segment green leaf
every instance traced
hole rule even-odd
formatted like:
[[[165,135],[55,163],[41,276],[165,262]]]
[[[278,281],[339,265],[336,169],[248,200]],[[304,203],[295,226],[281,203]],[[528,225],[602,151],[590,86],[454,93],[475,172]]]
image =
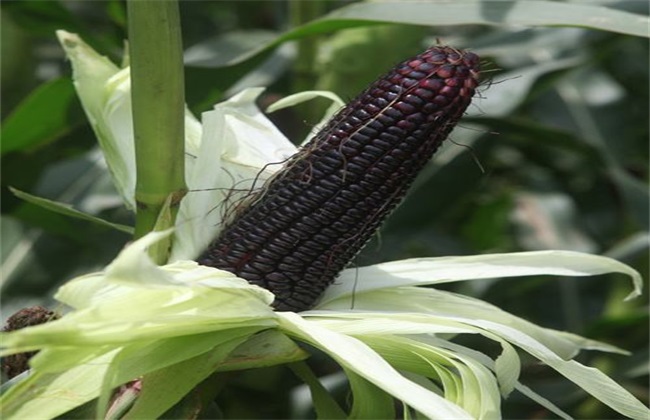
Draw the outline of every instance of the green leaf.
[[[224,65],[233,65],[248,59],[269,48],[274,47],[284,42],[343,29],[386,23],[398,23],[431,26],[470,25],[486,25],[504,27],[575,26],[646,37],[650,36],[647,30],[650,21],[648,17],[604,7],[581,4],[569,4],[551,1],[511,1],[420,2],[404,2],[398,7],[389,2],[361,2],[342,7],[319,19],[286,32],[274,40],[260,45],[249,51],[225,62]]]
[[[108,59],[95,51],[77,35],[59,29],[56,34],[72,65],[74,85],[90,124],[94,131],[117,190],[129,209],[135,209],[134,196],[136,180],[133,130],[131,109],[129,69],[121,69]]]
[[[23,223],[24,227],[36,228],[35,232],[41,231],[49,234],[58,235],[74,242],[82,242],[84,238],[80,238],[75,233],[75,224],[72,219],[68,217],[44,208],[38,205],[32,203],[24,202],[19,205],[13,213],[14,218]],[[37,236],[32,236],[37,234],[33,234],[29,241],[28,249],[32,247]]]
[[[30,203],[34,204],[51,211],[60,214],[74,218],[92,222],[96,224],[118,230],[128,234],[133,234],[133,228],[129,226],[110,222],[83,212],[76,210],[67,204],[53,201],[32,195],[16,189],[9,187],[13,194],[22,199]]]
[[[2,8],[14,21],[31,34],[40,37],[49,37],[56,31],[62,29],[79,33],[93,45],[104,51],[116,51],[122,47],[122,34],[109,35],[111,30],[101,25],[104,30],[103,32],[98,30],[95,19],[90,20],[96,25],[88,26],[88,15],[84,14],[83,10],[70,8],[63,0],[37,0],[35,1],[16,1],[4,2]],[[95,16],[105,12],[105,3],[95,3],[93,7]]]
[[[353,406],[349,418],[354,419],[366,419],[395,418],[395,403],[394,399],[391,395],[354,372],[349,369],[345,369],[346,376],[348,377],[353,396]]]
[[[634,178],[619,166],[612,165],[609,172],[621,191],[629,210],[629,214],[633,217],[641,228],[647,231],[650,227],[650,221],[648,217],[650,213],[650,194],[647,183]]]
[[[221,67],[230,61],[258,46],[261,44],[268,44],[278,37],[277,33],[266,30],[261,30],[250,29],[246,30],[237,30],[223,34],[213,38],[209,38],[184,50],[184,61],[186,65],[194,67],[205,67],[210,68]]]
[[[142,392],[134,406],[123,419],[157,418],[181,399],[197,385],[211,375],[217,367],[228,355],[233,349],[246,340],[247,336],[243,336],[231,340],[218,342],[218,346],[211,351],[143,376],[142,385]]]
[[[350,98],[362,91],[385,69],[389,69],[406,57],[418,54],[422,48],[422,41],[430,33],[427,27],[409,25],[388,24],[377,26],[369,26],[341,31],[326,37],[317,38],[322,45],[316,58],[314,71],[318,77],[314,83],[313,76],[305,80],[306,87],[300,90],[317,88],[332,91],[345,98]]]
[[[503,351],[494,361],[484,354],[480,352],[452,342],[431,336],[420,336],[418,339],[446,349],[448,349],[460,354],[468,355],[494,371],[497,377],[501,393],[504,398],[507,398],[514,388],[517,386],[521,368],[521,363],[518,355],[514,347],[504,340],[499,341],[502,347]]]
[[[53,418],[85,403],[91,400],[97,396],[102,380],[108,369],[111,360],[115,353],[113,352],[102,356],[85,364],[81,364],[62,373],[47,373],[33,372],[28,378],[9,389],[0,399],[3,410],[3,419]],[[65,398],[60,397],[65,394]]]
[[[491,330],[512,343],[522,348],[551,367],[605,404],[622,414],[630,418],[639,419],[648,418],[650,410],[646,407],[630,393],[599,370],[595,368],[585,366],[573,360],[564,360],[540,343],[533,340],[523,332],[504,325],[500,325],[488,321],[476,320],[475,325]]]
[[[410,381],[401,375],[372,349],[358,339],[326,329],[304,319],[292,312],[277,312],[281,328],[288,333],[321,349],[333,357],[338,363],[356,373],[415,409],[434,419],[463,418],[472,418],[465,410],[424,388]]]
[[[616,142],[609,140],[602,123],[595,112],[595,107],[589,107],[590,96],[595,96],[592,90],[597,88],[598,82],[593,82],[593,78],[604,77],[601,73],[597,72],[574,74],[573,79],[563,78],[555,87],[584,140],[596,147],[607,166],[609,174],[621,191],[623,197],[629,208],[629,213],[636,221],[641,228],[646,230],[650,228],[650,222],[647,216],[650,209],[650,193],[645,183],[631,176],[625,169],[617,152]],[[619,136],[620,131],[616,131],[608,137]],[[586,83],[581,79],[592,78]],[[621,127],[617,123],[616,130]]]
[[[64,6],[61,1],[57,0],[53,1],[49,0],[47,1],[8,2],[3,5],[3,11],[7,12],[22,26],[29,30],[30,32],[44,36],[50,36],[56,29],[65,28],[80,31],[84,30],[81,20],[71,13],[69,9]]]
[[[325,98],[331,100],[334,106],[339,108],[345,105],[345,104],[339,96],[329,91],[305,91],[288,96],[280,99],[268,107],[266,111],[270,113],[274,112],[278,110],[297,105],[315,98]]]
[[[344,419],[348,417],[325,388],[314,374],[307,364],[303,363],[294,363],[289,366],[295,375],[297,376],[308,386],[311,393],[313,404],[318,418],[327,419]]]
[[[429,377],[440,376],[446,398],[458,405],[468,412],[475,418],[501,418],[499,404],[500,396],[494,375],[482,364],[473,359],[424,342],[395,335],[381,336],[377,335],[363,339],[367,344],[398,368]]]
[[[626,274],[632,278],[634,290],[625,299],[631,299],[641,294],[642,280],[640,274],[629,266],[607,257],[570,251],[538,251],[530,252],[479,255],[458,257],[420,258],[384,263],[372,266],[345,270],[338,281],[327,289],[317,308],[325,308],[329,301],[345,296],[359,295],[365,291],[376,290],[388,287],[437,284],[458,281],[537,275],[584,276],[590,276],[614,272]]]
[[[547,399],[538,394],[528,387],[521,384],[517,384],[516,389],[524,395],[536,402],[561,418],[565,420],[572,420],[573,418],[555,405]]]
[[[309,355],[306,351],[301,348],[292,340],[285,335],[275,330],[266,330],[254,335],[247,341],[234,350],[222,364],[217,368],[217,372],[222,372],[267,367],[280,364],[295,362],[306,359]]]
[[[83,123],[84,117],[70,80],[66,78],[59,78],[41,85],[32,92],[3,122],[1,132],[2,141],[1,150],[2,155],[12,151],[32,149],[56,140],[68,133],[77,126]]]
[[[599,6],[561,3],[550,1],[514,1],[468,1],[448,3],[408,2],[401,4],[399,8],[390,3],[358,3],[336,10],[326,17],[330,19],[343,19],[416,24],[425,25],[459,25],[476,24],[496,26],[577,26],[645,37],[650,35],[647,30],[650,19],[644,16]]]
[[[111,388],[143,375],[159,370],[198,356],[212,350],[218,344],[232,341],[243,342],[263,328],[261,327],[243,327],[220,331],[176,337],[164,340],[146,341],[133,344],[123,348],[113,360],[111,370],[112,380],[106,385]]]

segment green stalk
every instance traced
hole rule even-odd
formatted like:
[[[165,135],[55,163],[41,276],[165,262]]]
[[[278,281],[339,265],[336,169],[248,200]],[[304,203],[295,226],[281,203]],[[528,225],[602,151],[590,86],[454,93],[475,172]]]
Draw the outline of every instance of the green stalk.
[[[296,40],[297,53],[293,66],[292,89],[294,93],[315,89],[315,83],[319,76],[316,66],[316,61],[319,48],[320,37],[316,35],[310,35]],[[326,3],[322,0],[312,0],[308,1],[300,0],[290,0],[289,5],[290,25],[295,28],[322,17],[326,11]],[[314,123],[318,122],[326,108],[325,101],[317,101],[309,107],[297,107],[300,119],[306,121]]]
[[[298,39],[297,43],[297,55],[294,66],[294,72],[295,76],[293,86],[294,92],[300,92],[314,88],[314,81],[316,74],[315,64],[318,50],[319,38],[315,36],[309,36]],[[302,1],[304,0],[291,0],[289,3],[289,10],[291,26],[295,28],[316,19],[320,17],[325,13],[326,9],[324,1],[320,0]]]
[[[161,1],[153,0],[129,0],[127,4],[131,74],[133,115],[137,176],[135,196],[137,207],[135,229],[135,239],[155,230],[163,230],[173,226],[181,200],[186,192],[184,173],[184,82],[179,6],[176,0]],[[171,240],[150,251],[151,257],[158,263],[165,263],[171,244]]]

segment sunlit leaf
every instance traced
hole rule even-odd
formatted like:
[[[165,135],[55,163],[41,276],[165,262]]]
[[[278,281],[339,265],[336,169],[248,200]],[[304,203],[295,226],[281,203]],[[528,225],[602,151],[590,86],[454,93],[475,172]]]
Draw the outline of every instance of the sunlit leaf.
[[[535,275],[588,276],[616,272],[630,276],[633,282],[634,290],[628,295],[627,300],[640,295],[642,284],[641,275],[628,266],[610,258],[606,257],[569,251],[539,251],[504,254],[493,254],[457,257],[422,258],[392,262],[346,270],[341,277],[342,281],[337,282],[328,288],[317,308],[326,308],[329,301],[354,294],[359,295],[366,291],[392,286],[438,284],[457,281]]]

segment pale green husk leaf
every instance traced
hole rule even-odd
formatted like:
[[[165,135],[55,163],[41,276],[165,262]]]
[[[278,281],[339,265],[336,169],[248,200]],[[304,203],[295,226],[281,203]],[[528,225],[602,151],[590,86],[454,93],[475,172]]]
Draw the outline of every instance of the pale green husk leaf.
[[[398,286],[431,285],[459,281],[538,275],[579,276],[590,276],[608,273],[622,273],[631,277],[634,289],[625,299],[630,299],[640,295],[642,286],[642,279],[639,273],[630,267],[611,258],[572,251],[551,250],[553,251],[540,251],[455,257],[420,258],[397,261],[379,264],[373,266],[348,269],[343,272],[339,281],[329,287],[317,307],[326,309],[329,302],[354,293],[359,294],[369,290]]]
[[[255,100],[263,92],[262,88],[247,89],[203,114],[201,124],[188,109],[185,113],[185,177],[189,192],[181,203],[175,226],[174,241],[170,261],[195,258],[220,231],[230,206],[265,182],[297,148],[256,108]],[[98,140],[114,183],[126,206],[135,209],[135,191],[136,175],[131,98],[130,71],[128,67],[121,69],[95,51],[76,35],[63,31],[57,31],[58,38],[72,64],[74,84],[84,109]]]
[[[202,115],[203,133],[199,146],[195,153],[188,152],[188,159],[186,163],[186,180],[189,192],[182,202],[177,218],[174,244],[170,261],[196,258],[199,254],[219,232],[223,224],[240,200],[263,185],[266,180],[281,167],[282,163],[297,150],[294,146],[260,111],[254,102],[263,91],[262,87],[245,90],[232,98],[215,106],[213,110],[206,112]]]
[[[337,333],[308,321],[293,312],[280,312],[280,327],[297,338],[316,346],[327,353],[344,367],[352,371],[432,419],[463,418],[472,418],[467,412],[456,405],[407,379],[398,373],[393,367],[361,341],[350,336]]]

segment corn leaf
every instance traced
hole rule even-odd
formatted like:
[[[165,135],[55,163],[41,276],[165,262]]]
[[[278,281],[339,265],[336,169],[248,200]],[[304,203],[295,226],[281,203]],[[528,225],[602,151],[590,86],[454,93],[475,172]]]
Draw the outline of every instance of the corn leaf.
[[[396,23],[430,26],[469,25],[485,25],[503,27],[521,27],[572,26],[626,34],[642,37],[649,37],[648,26],[650,22],[649,17],[610,8],[594,5],[536,0],[528,1],[507,0],[503,1],[424,2],[403,2],[398,9],[390,2],[361,2],[342,7],[319,19],[286,32],[270,42],[264,43],[236,57],[229,56],[224,60],[210,60],[213,66],[225,66],[237,64],[281,43],[331,31],[384,23]]]
[[[336,402],[312,371],[305,363],[295,363],[289,366],[297,377],[298,376],[308,387],[310,391],[314,408],[318,418],[337,419],[343,419],[347,418],[346,414]]]
[[[74,209],[71,205],[54,201],[40,197],[35,196],[25,192],[9,187],[11,192],[18,197],[26,201],[56,213],[94,223],[102,226],[107,227],[129,234],[133,234],[133,227],[111,222]]]
[[[317,308],[324,308],[329,301],[344,296],[349,296],[354,293],[358,296],[366,291],[393,286],[418,285],[427,285],[469,280],[537,275],[590,276],[615,272],[625,274],[631,277],[634,289],[625,299],[631,299],[641,294],[642,279],[639,273],[628,266],[613,259],[606,257],[570,251],[538,251],[503,254],[493,254],[459,257],[424,258],[404,260],[345,270],[340,281],[329,287]]]
[[[434,419],[459,418],[467,418],[471,417],[466,411],[435,394],[403,377],[383,359],[362,342],[349,336],[339,334],[306,321],[296,314],[289,312],[279,312],[280,327],[289,334],[318,347],[330,355],[344,367],[351,370],[415,409]]]

